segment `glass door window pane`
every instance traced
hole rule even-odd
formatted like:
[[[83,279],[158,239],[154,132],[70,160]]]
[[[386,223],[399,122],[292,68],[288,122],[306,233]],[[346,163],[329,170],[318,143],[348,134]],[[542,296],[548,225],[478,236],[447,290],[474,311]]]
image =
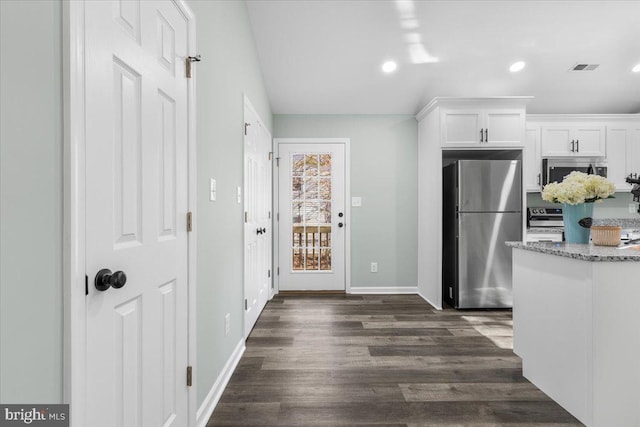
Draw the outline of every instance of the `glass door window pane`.
[[[319,153],[293,153],[291,157],[291,172],[292,228],[291,232],[292,252],[292,271],[331,271],[331,203],[332,199],[331,186],[331,179],[332,155]]]

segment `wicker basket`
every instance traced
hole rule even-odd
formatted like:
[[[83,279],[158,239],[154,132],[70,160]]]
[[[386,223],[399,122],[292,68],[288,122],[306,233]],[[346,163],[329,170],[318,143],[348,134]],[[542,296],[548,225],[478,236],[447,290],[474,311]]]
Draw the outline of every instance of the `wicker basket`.
[[[603,246],[618,246],[621,241],[621,226],[591,226],[591,238],[594,245]]]

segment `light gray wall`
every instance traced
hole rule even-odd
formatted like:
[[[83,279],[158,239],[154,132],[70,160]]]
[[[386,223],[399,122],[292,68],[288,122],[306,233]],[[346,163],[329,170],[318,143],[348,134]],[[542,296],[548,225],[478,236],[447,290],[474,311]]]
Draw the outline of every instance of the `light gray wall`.
[[[1,0],[0,8],[0,298],[0,403],[60,403],[62,399],[62,124],[62,76],[61,3],[57,1],[13,1]]]
[[[238,1],[199,1],[189,0],[189,4],[197,18],[197,50],[204,60],[197,64],[197,136],[198,200],[197,223],[198,236],[197,303],[197,365],[195,373],[197,384],[197,405],[200,406],[243,334],[243,238],[242,205],[236,202],[236,188],[243,185],[243,93],[246,93],[267,127],[271,129],[272,117],[260,70],[245,4]],[[209,202],[209,178],[217,179],[217,201]],[[224,328],[224,315],[230,314],[231,332],[225,337]]]
[[[274,115],[274,138],[301,137],[349,137],[351,146],[351,195],[362,197],[362,207],[351,207],[351,218],[346,221],[351,228],[351,287],[417,286],[417,280],[417,122],[413,116],[401,115]],[[370,262],[378,262],[378,273],[370,273]]]

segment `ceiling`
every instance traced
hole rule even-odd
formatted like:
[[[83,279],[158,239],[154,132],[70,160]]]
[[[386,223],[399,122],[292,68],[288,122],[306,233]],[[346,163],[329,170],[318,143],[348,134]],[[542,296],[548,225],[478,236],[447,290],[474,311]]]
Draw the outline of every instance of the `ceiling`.
[[[247,0],[247,5],[264,78],[274,114],[415,114],[435,96],[475,97],[531,95],[536,98],[528,105],[528,113],[640,113],[640,73],[630,72],[633,66],[640,63],[640,0],[614,1],[575,0],[571,1],[395,0]],[[388,59],[396,60],[398,67],[394,74],[383,74],[381,64]],[[595,71],[568,71],[577,63],[600,64]],[[518,73],[510,73],[508,67],[517,60],[527,61],[525,69]]]

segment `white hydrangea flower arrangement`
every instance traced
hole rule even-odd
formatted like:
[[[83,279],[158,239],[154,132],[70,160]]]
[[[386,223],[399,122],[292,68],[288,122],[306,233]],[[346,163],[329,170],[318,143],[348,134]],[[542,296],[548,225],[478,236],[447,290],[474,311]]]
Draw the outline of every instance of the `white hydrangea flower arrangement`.
[[[564,177],[561,183],[556,182],[547,184],[542,191],[542,199],[549,202],[560,203],[575,205],[583,203],[595,202],[612,196],[615,192],[615,186],[612,182],[605,178],[600,176],[575,171]]]

